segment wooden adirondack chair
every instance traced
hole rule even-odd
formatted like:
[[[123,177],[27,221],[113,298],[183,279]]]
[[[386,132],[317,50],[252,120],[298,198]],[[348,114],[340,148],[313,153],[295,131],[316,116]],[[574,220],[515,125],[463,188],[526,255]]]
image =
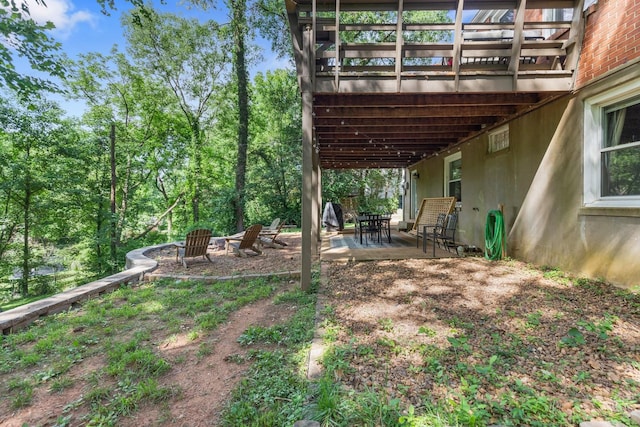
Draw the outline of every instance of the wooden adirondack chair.
[[[245,257],[249,254],[245,250],[251,250],[255,256],[263,253],[256,244],[257,243],[262,226],[261,224],[255,224],[250,227],[241,234],[233,236],[225,237],[226,242],[227,254],[231,248],[235,254],[239,256]]]
[[[259,238],[262,245],[278,249],[285,247],[287,243],[277,238],[281,231],[284,225],[284,222],[280,222],[280,218],[275,218],[271,225],[262,229],[259,235]]]
[[[185,242],[180,242],[175,244],[176,248],[176,261],[180,260],[185,268],[188,268],[186,261],[186,258],[193,257],[202,256],[210,262],[213,262],[207,252],[211,236],[211,231],[207,229],[196,229],[187,234]]]

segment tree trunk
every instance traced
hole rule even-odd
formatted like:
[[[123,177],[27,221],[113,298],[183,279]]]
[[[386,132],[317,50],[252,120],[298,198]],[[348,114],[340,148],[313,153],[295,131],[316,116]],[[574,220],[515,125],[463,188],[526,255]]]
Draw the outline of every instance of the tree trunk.
[[[194,224],[199,221],[199,202],[201,195],[201,191],[199,182],[202,168],[202,137],[199,125],[197,120],[192,120],[191,129],[192,127],[192,141],[191,164],[190,194],[191,198],[193,221]]]
[[[29,288],[30,268],[30,264],[29,260],[30,256],[29,240],[30,226],[30,211],[31,193],[29,189],[29,177],[28,174],[25,184],[24,213],[23,221],[24,219],[23,246],[22,269],[22,277],[20,283],[20,294],[25,298],[28,294]]]
[[[30,223],[31,193],[31,171],[30,146],[28,142],[25,149],[25,167],[24,190],[23,223],[23,246],[22,269],[22,277],[20,281],[20,294],[25,298],[28,294],[29,289],[30,267],[30,250],[29,245]]]
[[[238,110],[239,114],[238,133],[238,144],[236,178],[234,207],[236,223],[236,228],[238,232],[244,230],[244,215],[245,193],[246,174],[248,143],[248,124],[249,114],[245,49],[246,19],[246,0],[233,0],[232,3],[233,8],[232,12],[233,16],[232,20],[234,43],[234,66],[236,74],[238,89]]]
[[[110,133],[110,158],[111,178],[110,201],[110,207],[111,219],[110,224],[111,228],[110,233],[110,248],[111,270],[115,269],[117,262],[117,225],[116,212],[117,214],[116,205],[116,186],[117,182],[116,169],[115,144],[116,139],[115,130],[115,124],[112,123]]]
[[[162,195],[164,200],[167,205],[170,203],[170,199],[165,187],[164,182],[160,176],[156,176],[156,186]],[[172,236],[173,212],[173,208],[170,208],[167,217],[167,235]],[[180,200],[183,194],[182,192],[176,200]]]

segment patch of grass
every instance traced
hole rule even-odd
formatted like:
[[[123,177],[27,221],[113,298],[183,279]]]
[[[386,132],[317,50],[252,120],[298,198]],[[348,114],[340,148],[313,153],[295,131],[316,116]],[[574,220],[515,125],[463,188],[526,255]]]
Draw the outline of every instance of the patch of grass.
[[[188,282],[184,283],[169,280],[126,287],[84,303],[81,308],[42,318],[23,331],[10,335],[0,337],[0,388],[15,410],[29,406],[36,390],[46,388],[49,393],[62,393],[71,387],[81,387],[87,390],[81,399],[65,404],[61,414],[56,414],[59,425],[79,424],[100,426],[117,425],[120,418],[134,413],[144,404],[161,406],[181,393],[175,386],[163,387],[158,380],[173,368],[157,349],[171,333],[197,344],[190,350],[199,358],[211,352],[209,333],[228,319],[231,313],[247,304],[270,296],[285,283],[275,279],[261,279],[210,284]],[[74,380],[63,374],[90,359],[93,367],[84,377]],[[286,326],[288,341],[299,342],[312,336],[313,331],[302,335],[299,325]],[[290,300],[294,304],[310,300],[308,294],[283,296],[282,301]],[[305,327],[313,326],[313,308],[305,313]],[[174,358],[176,363],[187,355],[186,351]],[[77,413],[86,414],[80,421]]]
[[[310,389],[310,384],[305,375],[305,370],[310,342],[313,336],[315,309],[315,294],[295,291],[276,298],[276,303],[294,304],[298,308],[294,315],[285,323],[266,328],[262,327],[251,327],[244,332],[239,340],[245,346],[249,347],[249,359],[252,363],[247,377],[234,392],[233,397],[224,410],[222,426],[252,425],[257,426],[276,426],[291,425],[295,422],[304,418]],[[250,348],[258,344],[278,344],[275,350],[254,350]],[[240,363],[248,359],[235,355],[229,360]]]
[[[437,332],[426,325],[424,325],[419,327],[418,333],[421,334],[425,335],[429,337],[435,337],[437,334]]]
[[[528,314],[526,318],[526,326],[529,328],[535,328],[539,326],[540,326],[540,322],[542,317],[542,313],[539,310],[535,312]]]
[[[378,319],[378,323],[381,329],[386,332],[392,332],[394,327],[393,320],[388,318],[381,318],[383,319]]]
[[[63,378],[58,378],[53,380],[49,389],[53,392],[60,392],[73,386],[74,385],[74,381],[70,378],[66,377],[61,377]]]
[[[17,409],[25,407],[30,405],[33,394],[33,384],[29,380],[25,379],[13,379],[7,384],[7,388],[10,393],[11,402],[11,406],[13,409]]]

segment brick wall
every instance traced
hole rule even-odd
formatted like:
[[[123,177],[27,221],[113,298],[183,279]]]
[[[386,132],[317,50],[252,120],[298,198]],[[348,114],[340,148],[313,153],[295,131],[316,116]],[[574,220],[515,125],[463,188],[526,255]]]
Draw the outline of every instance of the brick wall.
[[[576,87],[580,88],[592,80],[632,60],[640,57],[640,0],[598,0],[597,4],[593,5],[589,9],[592,13],[588,14],[582,52],[579,63]]]

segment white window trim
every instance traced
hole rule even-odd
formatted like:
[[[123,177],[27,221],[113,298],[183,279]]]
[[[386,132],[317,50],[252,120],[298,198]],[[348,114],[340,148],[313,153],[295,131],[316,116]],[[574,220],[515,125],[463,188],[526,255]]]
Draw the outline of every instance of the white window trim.
[[[450,197],[449,190],[449,185],[450,167],[451,163],[462,158],[462,154],[461,150],[455,153],[444,158],[444,189],[443,193],[445,197]],[[457,206],[461,204],[461,202],[457,200],[456,204]],[[459,180],[462,181],[462,179]]]
[[[640,95],[640,79],[636,79],[630,82],[598,95],[586,99],[584,103],[584,156],[583,167],[584,181],[583,202],[585,207],[640,207],[640,196],[601,196],[601,150],[603,145],[604,111],[607,107]]]

